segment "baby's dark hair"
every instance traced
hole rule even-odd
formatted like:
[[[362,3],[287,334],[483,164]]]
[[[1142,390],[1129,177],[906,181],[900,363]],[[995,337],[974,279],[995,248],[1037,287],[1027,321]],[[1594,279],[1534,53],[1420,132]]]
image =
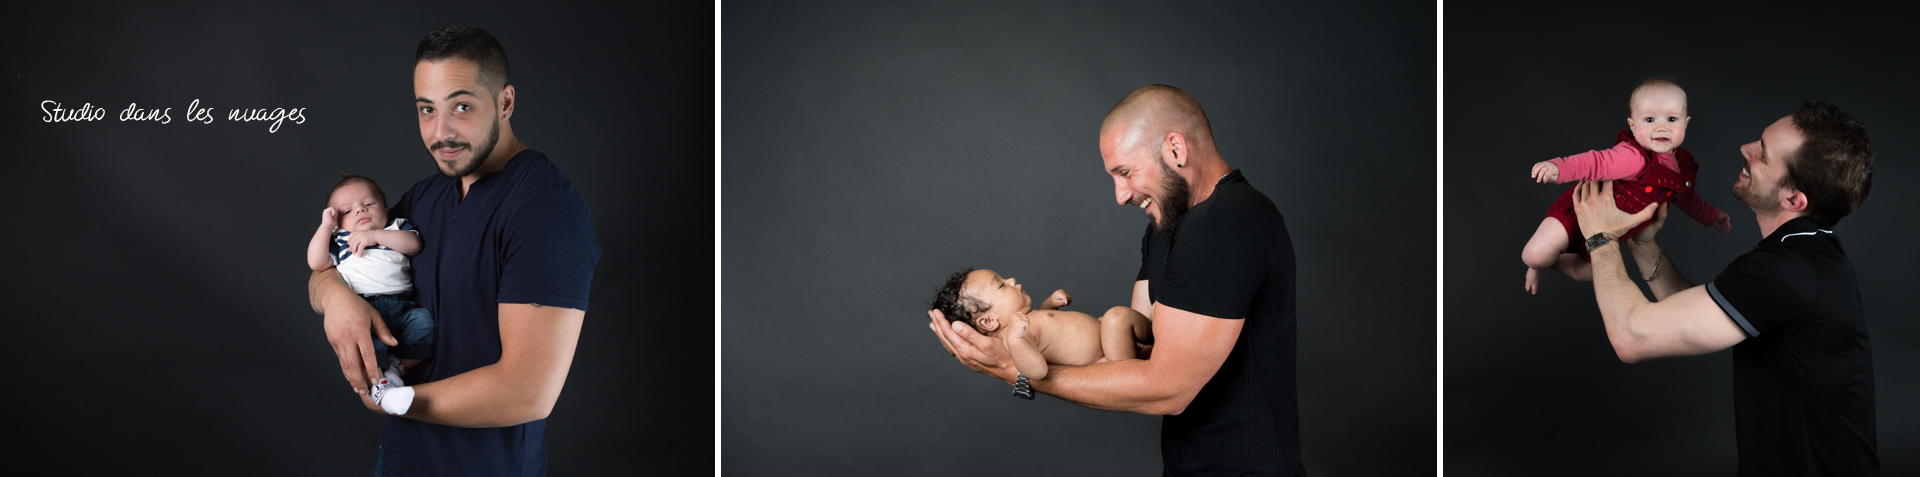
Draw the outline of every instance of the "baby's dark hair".
[[[988,311],[990,304],[964,294],[962,290],[971,272],[977,269],[965,268],[951,275],[937,292],[936,296],[930,305],[930,309],[940,311],[948,321],[962,321],[984,334],[975,321],[977,314]]]
[[[383,189],[377,182],[367,177],[348,173],[336,172],[340,179],[330,190],[328,197],[330,202],[333,191],[334,192],[350,183],[358,181],[367,183],[372,190],[374,196],[383,205],[387,204]]]

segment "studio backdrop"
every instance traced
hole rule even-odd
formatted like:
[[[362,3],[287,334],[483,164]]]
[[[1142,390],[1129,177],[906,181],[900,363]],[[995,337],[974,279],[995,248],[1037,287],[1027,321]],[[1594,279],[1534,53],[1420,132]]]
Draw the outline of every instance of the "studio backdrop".
[[[1073,309],[1097,313],[1130,299],[1146,219],[1139,208],[1118,206],[1095,143],[1103,115],[1131,89],[1158,82],[1191,92],[1206,109],[1220,153],[1283,212],[1298,262],[1298,396],[1303,462],[1312,476],[1431,474],[1435,463],[1434,192],[1434,9],[1431,3],[1198,4],[978,2],[923,6],[843,2],[802,4],[730,2],[723,5],[722,469],[743,475],[1148,475],[1160,472],[1159,416],[1093,411],[1046,396],[1030,402],[1010,396],[1008,386],[958,365],[927,328],[926,306],[946,276],[964,267],[990,268],[1019,280],[1037,300],[1059,287],[1075,295]]]
[[[518,96],[512,123],[525,144],[550,156],[584,196],[602,250],[573,366],[546,430],[551,470],[559,475],[646,469],[666,475],[700,475],[711,470],[712,251],[712,5],[696,3],[637,6],[491,2],[410,6],[383,2],[313,2],[309,5],[147,2],[7,2],[0,50],[0,142],[9,146],[0,188],[12,210],[1,274],[8,303],[4,328],[5,377],[18,388],[5,428],[14,437],[8,473],[16,475],[362,475],[373,468],[381,417],[360,407],[306,299],[303,252],[338,171],[368,176],[382,183],[390,200],[437,171],[422,143],[413,109],[412,74],[415,45],[428,31],[468,23],[490,30],[505,46]]]
[[[1872,191],[1863,206],[1832,229],[1842,242],[1859,278],[1873,353],[1883,476],[1920,473],[1919,383],[1907,378],[1920,371],[1920,328],[1908,299],[1920,283],[1912,271],[1920,257],[1915,248],[1916,152],[1914,72],[1899,28],[1875,20],[1875,12],[1788,11],[1674,6],[1650,23],[1643,10],[1448,2],[1445,34],[1445,252],[1444,256],[1445,464],[1448,475],[1625,475],[1734,476],[1736,463],[1731,351],[1629,364],[1620,363],[1607,339],[1591,283],[1576,282],[1557,271],[1543,270],[1539,295],[1526,294],[1520,252],[1552,203],[1569,185],[1537,184],[1527,175],[1535,162],[1610,147],[1625,124],[1628,96],[1645,77],[1670,76],[1687,90],[1691,118],[1682,147],[1693,154],[1699,167],[1696,189],[1701,197],[1731,217],[1732,231],[1724,234],[1673,210],[1657,239],[1684,277],[1703,285],[1762,239],[1753,212],[1729,193],[1744,161],[1737,149],[1807,99],[1832,102],[1866,126],[1877,155]]]

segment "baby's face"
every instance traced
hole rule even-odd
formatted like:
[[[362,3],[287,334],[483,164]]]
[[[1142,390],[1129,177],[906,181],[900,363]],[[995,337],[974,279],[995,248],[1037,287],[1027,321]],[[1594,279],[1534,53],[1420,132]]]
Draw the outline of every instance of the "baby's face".
[[[1006,325],[1011,314],[1031,311],[1031,298],[1024,293],[1024,289],[1015,279],[1002,277],[993,271],[984,269],[971,272],[963,289],[963,293],[989,305],[988,310],[976,316],[976,323],[990,316],[995,324],[982,327],[991,330]]]
[[[1668,153],[1679,147],[1684,139],[1688,122],[1686,97],[1684,91],[1674,86],[1657,84],[1641,88],[1630,98],[1632,116],[1628,118],[1630,129],[1636,142],[1641,146],[1656,153]]]
[[[331,194],[329,204],[338,214],[339,219],[338,228],[353,231],[379,230],[385,227],[388,220],[385,205],[375,196],[371,185],[363,181],[354,181],[337,189]]]

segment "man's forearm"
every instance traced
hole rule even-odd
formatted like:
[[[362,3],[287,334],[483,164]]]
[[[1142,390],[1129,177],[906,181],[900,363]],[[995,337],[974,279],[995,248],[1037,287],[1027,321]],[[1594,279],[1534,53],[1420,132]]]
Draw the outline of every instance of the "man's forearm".
[[[1087,366],[1051,365],[1048,379],[1032,382],[1036,390],[1085,407],[1110,411],[1119,411],[1161,415],[1180,413],[1186,404],[1176,389],[1165,385],[1167,380],[1155,379],[1157,371],[1154,360],[1125,360],[1099,363]]]
[[[503,304],[499,313],[501,354],[497,362],[436,381],[414,386],[416,397],[405,417],[444,425],[462,427],[499,427],[517,425],[547,417],[557,401],[569,371],[585,314],[583,310],[534,304]]]
[[[1629,248],[1641,273],[1649,273],[1653,278],[1646,281],[1656,300],[1663,300],[1675,293],[1693,287],[1692,283],[1682,276],[1673,262],[1672,257],[1663,255],[1663,250],[1655,243],[1650,242],[1628,241]]]
[[[413,386],[416,397],[404,417],[447,426],[475,428],[512,426],[548,417],[555,399],[540,395],[539,390],[548,386],[528,383],[525,370],[517,370],[505,363],[496,363],[444,379]],[[368,398],[363,397],[364,403],[377,412],[381,409]],[[563,370],[560,376],[550,378],[565,381]]]
[[[344,294],[353,295],[350,288],[339,276],[337,268],[329,268],[324,270],[313,272],[310,276],[308,287],[310,306],[316,314],[324,315],[330,304]]]
[[[1649,303],[1627,275],[1621,255],[1621,247],[1616,243],[1597,248],[1590,253],[1593,282],[1596,298],[1609,339],[1622,361],[1632,363],[1641,359],[1633,353],[1644,336],[1636,328],[1632,320],[1636,309]]]

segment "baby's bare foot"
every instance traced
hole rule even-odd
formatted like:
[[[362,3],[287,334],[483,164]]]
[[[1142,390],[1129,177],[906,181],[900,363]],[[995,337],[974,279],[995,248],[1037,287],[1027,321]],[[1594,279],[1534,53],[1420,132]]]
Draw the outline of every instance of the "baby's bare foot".
[[[1529,268],[1526,274],[1525,283],[1525,290],[1530,294],[1537,294],[1539,283],[1539,279],[1540,271],[1537,269]]]

